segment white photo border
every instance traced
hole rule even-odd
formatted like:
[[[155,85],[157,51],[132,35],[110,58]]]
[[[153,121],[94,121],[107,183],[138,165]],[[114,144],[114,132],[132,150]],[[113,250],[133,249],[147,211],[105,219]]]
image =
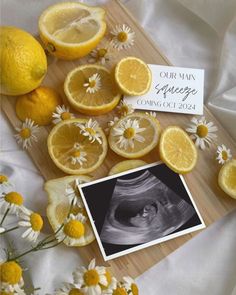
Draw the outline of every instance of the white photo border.
[[[132,253],[142,249],[144,249],[153,245],[159,244],[165,241],[167,241],[201,229],[204,229],[206,226],[200,213],[190,192],[183,176],[183,175],[178,174],[190,199],[193,206],[201,222],[201,224],[194,226],[176,233],[170,234],[165,237],[159,238],[141,245],[135,246],[130,249],[127,249],[111,255],[106,255],[102,242],[99,235],[91,213],[82,189],[85,187],[89,186],[112,179],[117,178],[129,174],[143,170],[154,167],[158,165],[164,164],[163,162],[159,161],[154,163],[145,165],[140,167],[109,176],[83,184],[78,185],[78,188],[86,210],[92,227],[97,241],[101,252],[104,259],[106,261],[120,257],[124,255]]]

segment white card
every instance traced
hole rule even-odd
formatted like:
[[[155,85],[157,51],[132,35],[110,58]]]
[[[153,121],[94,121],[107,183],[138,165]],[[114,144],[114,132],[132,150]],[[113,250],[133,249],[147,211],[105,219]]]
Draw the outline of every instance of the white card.
[[[132,105],[134,109],[150,110],[155,111],[171,112],[203,115],[203,100],[204,74],[204,70],[200,69],[185,68],[168,66],[154,65],[150,64],[149,67],[152,72],[152,83],[149,92],[141,96],[124,97],[125,102]]]

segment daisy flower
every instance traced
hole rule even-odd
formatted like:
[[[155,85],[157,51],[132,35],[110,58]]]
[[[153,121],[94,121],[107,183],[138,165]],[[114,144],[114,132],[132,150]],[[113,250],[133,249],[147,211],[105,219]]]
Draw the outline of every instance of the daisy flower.
[[[101,87],[101,78],[99,74],[97,73],[93,74],[93,75],[89,77],[88,82],[87,82],[82,85],[86,88],[86,92],[87,92],[92,94],[98,91]]]
[[[22,208],[21,210],[20,217],[24,220],[19,221],[18,224],[19,226],[24,227],[28,227],[28,229],[22,234],[22,238],[26,238],[28,241],[32,242],[36,242],[37,239],[42,229],[43,225],[43,220],[40,214],[33,212],[30,210],[26,208]]]
[[[24,286],[24,282],[22,276],[22,272],[23,272],[21,267],[17,262],[13,261],[9,261],[0,264],[1,282],[1,288],[2,290],[11,294],[25,295],[26,294],[22,288]]]
[[[2,194],[5,194],[13,190],[14,187],[13,184],[10,183],[8,177],[5,175],[0,175],[0,196],[2,196]]]
[[[74,282],[80,285],[82,291],[89,295],[98,295],[102,294],[102,289],[100,285],[106,286],[107,284],[107,279],[105,274],[106,272],[106,268],[104,267],[95,266],[95,259],[93,259],[90,263],[87,270],[85,267],[80,267],[78,268],[73,272]]]
[[[138,133],[142,132],[146,129],[145,128],[141,128],[139,127],[139,123],[137,119],[132,120],[130,119],[123,121],[117,126],[112,129],[112,135],[115,136],[119,137],[119,139],[116,144],[119,144],[120,148],[124,148],[125,150],[129,147],[133,149],[134,147],[134,141],[143,142],[145,141],[145,138],[139,134]]]
[[[129,295],[129,294],[125,287],[115,279],[114,281],[113,279],[113,284],[109,284],[111,285],[105,290],[104,290],[102,294],[107,295],[112,295],[116,294]]]
[[[146,112],[146,115],[152,116],[152,117],[156,118],[157,116],[156,112],[149,111],[151,112]]]
[[[114,117],[112,121],[111,119],[107,124],[107,128],[105,130],[106,133],[109,133],[110,129],[111,129],[111,127],[115,125],[115,123],[119,121],[119,117]]]
[[[125,277],[123,277],[123,285],[128,292],[129,295],[138,295],[139,293],[138,287],[137,286],[135,282],[131,277],[127,276]]]
[[[22,196],[22,195],[17,192],[11,192],[4,194],[0,199],[0,207],[3,212],[7,212],[5,211],[9,209],[9,212],[14,213],[19,213],[19,209],[20,211],[23,207],[23,204],[24,200]]]
[[[119,112],[121,116],[127,116],[129,114],[133,113],[134,111],[133,107],[131,106],[133,105],[127,104],[122,100],[119,105],[118,107],[117,105],[118,112]]]
[[[214,126],[212,122],[207,123],[207,122],[204,116],[199,119],[198,119],[194,117],[191,119],[192,125],[191,123],[187,129],[186,127],[186,132],[193,133],[189,136],[194,140],[195,140],[195,145],[203,150],[206,148],[206,145],[210,146],[213,141],[217,138],[217,134],[213,134],[219,129],[215,126]]]
[[[55,124],[56,124],[62,121],[74,118],[74,115],[69,111],[69,107],[67,107],[64,105],[60,106],[59,104],[56,108],[55,112],[53,112],[52,117],[53,118],[52,122]]]
[[[26,118],[26,120],[22,123],[22,127],[20,128],[15,128],[18,133],[19,134],[14,135],[18,144],[21,144],[24,149],[27,149],[32,146],[32,141],[37,142],[37,139],[36,134],[38,133],[39,129],[38,125],[33,125],[36,123],[30,119]]]
[[[230,160],[232,157],[232,155],[230,149],[226,149],[228,148],[223,144],[222,145],[217,147],[217,153],[216,151],[217,155],[216,160],[218,160],[219,164],[223,164]]]
[[[72,246],[77,243],[81,242],[84,238],[85,231],[85,227],[84,225],[87,219],[83,214],[79,213],[76,215],[70,214],[70,216],[66,219],[64,224],[62,228],[58,233],[56,237],[59,242],[63,241],[64,240],[68,245]]]
[[[74,165],[78,163],[79,164],[81,165],[79,166],[83,166],[83,163],[86,162],[87,162],[86,155],[87,157],[87,153],[81,150],[82,148],[82,147],[79,143],[75,143],[74,145],[72,154],[70,158],[72,164]]]
[[[131,47],[134,43],[135,33],[133,32],[132,31],[130,27],[124,24],[120,25],[116,25],[114,29],[110,32],[113,36],[111,43],[112,43],[113,47],[119,50],[123,49],[127,49]]]
[[[99,63],[103,65],[104,65],[109,62],[112,56],[110,47],[110,43],[106,43],[104,46],[96,48],[97,49],[92,50],[89,56],[90,56],[89,60],[87,61],[90,63]]]
[[[99,144],[102,144],[101,136],[97,131],[99,127],[98,123],[95,119],[94,121],[90,118],[87,122],[83,124],[84,123],[76,123],[75,125],[81,129],[80,132],[82,135],[88,137],[92,144],[94,141],[98,141]]]
[[[86,295],[86,294],[82,292],[83,291],[74,284],[70,283],[65,283],[64,282],[63,287],[62,287],[56,290],[54,294],[57,295],[73,295],[71,294],[78,295]]]
[[[78,207],[82,208],[84,207],[82,201],[81,203],[80,195],[78,189],[78,185],[83,183],[84,182],[79,179],[77,179],[67,185],[65,192],[66,192],[66,196],[69,200],[70,204],[74,205],[78,205]]]

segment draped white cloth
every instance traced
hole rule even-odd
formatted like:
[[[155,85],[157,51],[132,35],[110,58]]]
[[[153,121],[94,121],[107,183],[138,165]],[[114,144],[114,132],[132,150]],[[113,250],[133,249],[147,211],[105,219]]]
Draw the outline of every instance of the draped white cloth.
[[[196,1],[182,0],[122,0],[157,44],[174,66],[204,68],[206,72],[205,79],[205,102],[218,118],[232,136],[236,138],[236,67],[236,0],[200,0]],[[201,295],[205,294],[218,295],[236,295],[236,257],[235,253],[236,239],[236,210],[204,231],[138,278],[138,282],[141,290],[141,295]],[[13,131],[2,113],[0,119],[0,171],[7,173],[19,192],[26,197],[26,206],[45,215],[47,200],[46,195],[42,188],[43,181],[27,154],[19,148],[12,137]],[[61,246],[56,248],[34,254],[24,259],[24,266],[29,269],[26,273],[28,283],[33,282],[34,286],[43,288],[37,293],[41,295],[51,292],[63,281],[71,281],[71,273],[77,265],[83,262],[77,250]],[[18,26],[35,34],[37,33],[37,19],[42,10],[58,0],[1,0],[0,4],[1,16],[1,24]],[[23,249],[26,245],[16,239],[17,234],[11,233],[1,243],[1,257],[3,254],[2,249],[12,238],[19,249]],[[105,0],[81,1],[91,4],[102,4]],[[51,232],[47,226],[43,234]]]

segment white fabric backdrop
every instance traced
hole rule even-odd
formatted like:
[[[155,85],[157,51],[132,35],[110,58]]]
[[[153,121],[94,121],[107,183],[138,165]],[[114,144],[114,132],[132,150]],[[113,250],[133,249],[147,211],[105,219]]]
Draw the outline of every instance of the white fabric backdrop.
[[[136,17],[140,23],[155,41],[173,65],[200,68],[204,68],[206,72],[205,87],[205,101],[232,136],[236,139],[236,128],[233,128],[236,120],[236,0],[200,0],[196,1],[180,0],[122,0],[125,4]],[[141,295],[186,295],[200,295],[204,294],[221,295],[236,295],[236,257],[235,253],[236,239],[236,212],[234,212],[202,233],[141,276],[138,280],[141,290]],[[0,121],[1,142],[0,147],[0,171],[6,171],[16,186],[17,190],[25,196],[27,206],[44,214],[47,201],[46,195],[42,189],[43,181],[32,163],[24,151],[20,150],[12,137],[12,130],[3,114],[1,114]],[[52,250],[36,253],[29,258],[25,257],[25,265],[30,269],[27,273],[30,281],[34,282],[35,287],[42,287],[40,295],[52,291],[60,282],[69,280],[71,271],[82,261],[77,250],[62,246]],[[52,3],[59,2],[55,0],[1,0],[0,4],[1,12],[1,23],[5,25],[15,25],[27,30],[34,34],[37,34],[37,17],[43,9]],[[94,4],[105,2],[105,0],[83,1],[84,2]],[[16,238],[12,233],[8,239]],[[44,232],[50,232],[47,227]],[[22,248],[23,244],[17,245]]]

